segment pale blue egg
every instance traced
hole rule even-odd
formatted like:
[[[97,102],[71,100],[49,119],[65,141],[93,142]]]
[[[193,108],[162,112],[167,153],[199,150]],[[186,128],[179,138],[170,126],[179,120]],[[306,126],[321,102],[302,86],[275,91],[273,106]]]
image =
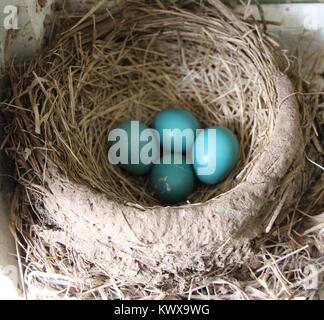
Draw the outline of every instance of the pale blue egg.
[[[143,122],[137,121],[133,121],[130,120],[122,122],[114,129],[121,129],[127,134],[127,138],[124,143],[120,143],[119,140],[117,141],[120,145],[120,152],[118,153],[126,154],[127,163],[119,163],[120,167],[124,170],[134,175],[142,175],[146,174],[151,170],[153,163],[151,160],[152,153],[142,153],[143,149],[148,142],[148,141],[141,140],[141,135],[144,130],[148,130],[152,131],[152,136],[154,136],[154,148],[158,151],[159,146],[153,131],[146,126]],[[135,154],[135,160],[133,159]]]
[[[194,191],[196,178],[194,173],[193,166],[189,163],[186,162],[186,157],[181,154],[167,154],[160,158],[160,164],[154,164],[151,173],[150,180],[154,195],[164,203],[169,204],[180,202],[186,200],[189,195]]]
[[[215,184],[220,182],[228,176],[235,166],[239,159],[240,153],[240,144],[235,134],[227,128],[219,126],[209,128],[205,129],[197,135],[192,152],[193,166],[198,179],[205,184]]]
[[[160,137],[160,141],[162,146],[165,151],[169,152],[182,153],[188,151],[190,152],[193,145],[196,134],[196,130],[199,129],[200,125],[199,121],[197,119],[190,111],[178,108],[169,107],[161,111],[155,116],[154,121],[154,127],[158,132]]]

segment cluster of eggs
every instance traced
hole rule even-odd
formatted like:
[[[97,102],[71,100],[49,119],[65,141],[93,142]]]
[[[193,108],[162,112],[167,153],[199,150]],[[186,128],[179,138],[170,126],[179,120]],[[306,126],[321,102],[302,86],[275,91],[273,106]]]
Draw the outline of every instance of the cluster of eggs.
[[[143,122],[138,122],[138,129],[135,137],[132,131],[132,121],[126,121],[119,124],[117,128],[123,130],[127,133],[128,143],[123,146],[128,155],[128,162],[120,165],[122,169],[134,175],[142,175],[150,173],[150,183],[153,193],[161,202],[171,204],[186,200],[194,191],[198,180],[205,184],[217,184],[226,178],[239,160],[240,149],[238,140],[235,134],[225,127],[217,126],[202,129],[199,121],[191,112],[183,109],[169,107],[156,114],[153,123],[154,132],[158,134],[156,144],[159,152],[157,161],[149,162],[138,156],[147,143],[139,138],[144,130],[151,130]],[[131,163],[135,152],[137,163]],[[136,143],[137,148],[133,147]]]

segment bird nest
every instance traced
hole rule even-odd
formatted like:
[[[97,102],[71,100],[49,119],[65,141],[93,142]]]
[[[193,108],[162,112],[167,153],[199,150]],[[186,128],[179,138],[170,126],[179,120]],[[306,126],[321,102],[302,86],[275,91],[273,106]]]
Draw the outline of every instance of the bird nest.
[[[11,73],[13,99],[6,108],[11,121],[8,143],[16,164],[19,181],[25,187],[18,195],[27,201],[21,204],[20,213],[14,220],[28,247],[33,249],[33,256],[42,266],[44,274],[60,273],[57,279],[75,289],[84,286],[90,292],[102,278],[108,278],[112,287],[118,282],[133,284],[160,285],[179,275],[194,275],[205,274],[218,267],[231,266],[254,261],[250,241],[262,232],[271,230],[275,222],[295,200],[301,189],[301,173],[304,167],[304,150],[307,138],[301,123],[309,120],[298,102],[293,86],[286,73],[289,67],[288,60],[259,24],[245,21],[236,15],[219,1],[210,1],[206,4],[191,1],[163,6],[160,2],[125,1],[103,12],[93,10],[77,22],[60,31],[47,49],[38,55],[22,74]],[[239,138],[241,150],[240,161],[227,179],[216,186],[201,185],[184,203],[171,207],[162,206],[153,196],[146,177],[132,177],[109,163],[107,138],[109,130],[123,120],[134,119],[151,125],[155,113],[169,106],[176,106],[192,111],[204,126],[223,125],[235,132]],[[72,266],[75,278],[63,277],[64,270]]]

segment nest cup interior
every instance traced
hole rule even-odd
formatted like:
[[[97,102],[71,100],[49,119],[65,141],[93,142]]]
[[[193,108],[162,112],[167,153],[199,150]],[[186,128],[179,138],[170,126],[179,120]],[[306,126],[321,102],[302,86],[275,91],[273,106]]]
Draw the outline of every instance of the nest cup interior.
[[[34,131],[21,147],[25,160],[29,161],[40,179],[52,162],[73,181],[90,186],[118,203],[134,203],[144,206],[160,205],[158,200],[152,195],[147,177],[134,177],[124,172],[117,166],[111,165],[108,160],[108,132],[124,119],[140,120],[150,126],[156,113],[169,106],[179,107],[192,111],[204,127],[222,125],[234,131],[239,138],[241,149],[240,161],[227,179],[218,185],[199,185],[196,191],[189,198],[190,203],[201,203],[227,191],[243,180],[257,157],[267,144],[274,120],[274,112],[270,104],[266,102],[267,86],[264,82],[265,74],[271,72],[267,68],[267,49],[260,51],[262,44],[254,35],[257,31],[246,23],[246,28],[252,30],[243,38],[241,30],[231,23],[223,23],[228,18],[213,9],[200,6],[162,9],[154,6],[128,4],[112,10],[109,14],[105,13],[76,25],[60,35],[52,48],[37,58],[18,84],[18,95],[25,108],[26,128]],[[24,179],[30,179],[26,173]]]

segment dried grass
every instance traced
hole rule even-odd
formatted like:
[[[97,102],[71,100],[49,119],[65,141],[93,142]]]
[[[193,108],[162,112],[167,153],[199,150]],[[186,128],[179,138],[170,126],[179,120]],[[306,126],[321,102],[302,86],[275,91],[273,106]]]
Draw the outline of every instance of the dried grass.
[[[150,125],[156,112],[168,106],[178,106],[192,111],[205,126],[219,124],[229,127],[237,133],[241,146],[241,161],[228,179],[216,187],[201,186],[188,200],[192,203],[200,203],[212,198],[235,186],[245,177],[256,158],[265,147],[274,124],[274,98],[271,94],[272,87],[271,80],[271,44],[269,38],[248,35],[253,31],[246,25],[248,42],[239,38],[242,32],[236,25],[225,23],[226,17],[214,16],[208,7],[202,8],[195,16],[178,8],[171,15],[162,8],[151,10],[132,2],[118,11],[81,20],[63,33],[55,46],[38,57],[22,77],[12,74],[12,81],[15,85],[16,98],[12,103],[17,106],[33,105],[33,110],[21,108],[19,126],[35,132],[15,152],[26,154],[22,160],[17,159],[20,173],[25,166],[34,168],[33,172],[20,177],[25,186],[33,184],[36,172],[38,181],[42,181],[48,158],[58,166],[64,173],[75,181],[88,185],[105,194],[108,198],[121,203],[129,202],[147,206],[159,204],[151,194],[146,178],[128,176],[118,168],[107,161],[107,138],[109,130],[125,119],[141,120]],[[15,139],[22,141],[27,138],[22,131]],[[205,14],[212,15],[213,23],[206,23]],[[264,103],[265,95],[269,96],[269,103]],[[184,26],[187,17],[193,21]],[[141,16],[141,22],[137,24],[137,16]],[[264,52],[260,53],[259,46],[264,47]],[[47,150],[44,160],[43,150]],[[30,127],[32,118],[34,128]],[[261,32],[255,27],[255,33]]]

